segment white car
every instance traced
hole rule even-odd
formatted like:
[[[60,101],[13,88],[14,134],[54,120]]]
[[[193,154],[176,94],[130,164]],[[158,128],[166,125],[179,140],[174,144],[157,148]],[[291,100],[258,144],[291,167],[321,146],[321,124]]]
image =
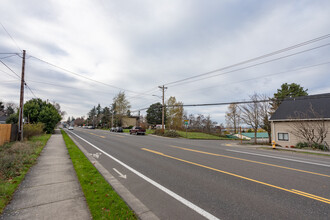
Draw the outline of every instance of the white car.
[[[73,130],[74,129],[73,126],[71,126],[67,129],[69,130]]]

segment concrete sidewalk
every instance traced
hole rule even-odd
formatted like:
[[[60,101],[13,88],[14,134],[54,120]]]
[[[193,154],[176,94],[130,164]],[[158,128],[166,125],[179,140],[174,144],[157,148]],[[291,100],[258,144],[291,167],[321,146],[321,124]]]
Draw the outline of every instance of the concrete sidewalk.
[[[52,135],[42,152],[35,166],[33,166],[15,193],[12,201],[5,209],[3,213],[0,217],[1,220],[8,219],[76,219],[83,220],[92,218],[89,211],[86,201],[78,180],[71,160],[68,153],[65,143],[59,130],[56,130],[56,133]]]

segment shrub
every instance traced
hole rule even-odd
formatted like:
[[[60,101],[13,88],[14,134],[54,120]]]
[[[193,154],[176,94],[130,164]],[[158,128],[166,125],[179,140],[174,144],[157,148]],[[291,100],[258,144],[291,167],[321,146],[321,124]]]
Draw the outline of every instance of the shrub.
[[[305,142],[300,142],[296,144],[296,148],[302,149],[303,148],[307,148],[308,146],[309,145]]]
[[[329,151],[329,148],[327,146],[320,144],[317,143],[313,143],[312,146],[313,149],[318,149],[324,151]]]
[[[163,133],[161,129],[156,129],[154,133],[156,135],[163,136]]]
[[[20,175],[20,171],[24,168],[24,164],[33,164],[35,158],[30,157],[34,152],[39,143],[32,145],[33,144],[28,144],[25,142],[16,142],[13,144],[8,144],[2,148],[1,147],[0,154],[1,154],[0,159],[0,179],[2,178],[7,179],[15,177]]]
[[[44,127],[45,127],[43,123],[39,123],[35,124],[26,124],[25,123],[23,132],[24,138],[29,139],[33,136],[35,136],[40,135],[44,133]]]
[[[166,132],[165,132],[163,136],[168,137],[173,137],[171,138],[180,137],[180,136],[176,131],[172,130],[171,130]]]
[[[309,144],[306,142],[300,142],[296,144],[296,148],[306,148],[311,147],[313,149],[318,149],[324,151],[329,151],[329,149],[326,145],[315,143]]]

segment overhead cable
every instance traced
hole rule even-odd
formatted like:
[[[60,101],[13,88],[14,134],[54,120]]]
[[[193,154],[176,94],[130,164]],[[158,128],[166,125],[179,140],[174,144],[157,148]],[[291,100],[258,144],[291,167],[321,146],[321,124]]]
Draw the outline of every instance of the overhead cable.
[[[34,58],[35,59],[45,63],[49,65],[59,69],[65,72],[81,77],[94,82],[97,83],[110,87],[124,91],[132,93],[139,94],[141,95],[142,93],[137,92],[125,89],[109,84],[95,80],[80,74],[74,72],[61,67],[51,63],[42,59],[31,55],[30,57]]]
[[[211,71],[206,72],[204,73],[189,77],[179,80],[175,81],[165,84],[166,86],[170,85],[185,81],[203,76],[211,74],[217,72],[232,68],[238,66],[255,61],[262,59],[291,50],[319,41],[326,39],[330,37],[330,34],[329,34],[303,42],[289,47],[272,52],[267,54],[250,59],[231,65],[221,68]]]

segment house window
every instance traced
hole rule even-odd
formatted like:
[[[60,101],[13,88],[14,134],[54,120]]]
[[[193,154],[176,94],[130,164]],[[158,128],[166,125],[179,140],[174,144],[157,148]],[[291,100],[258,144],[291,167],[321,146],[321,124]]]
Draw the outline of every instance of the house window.
[[[281,141],[289,141],[289,134],[287,133],[278,133],[278,140]]]

